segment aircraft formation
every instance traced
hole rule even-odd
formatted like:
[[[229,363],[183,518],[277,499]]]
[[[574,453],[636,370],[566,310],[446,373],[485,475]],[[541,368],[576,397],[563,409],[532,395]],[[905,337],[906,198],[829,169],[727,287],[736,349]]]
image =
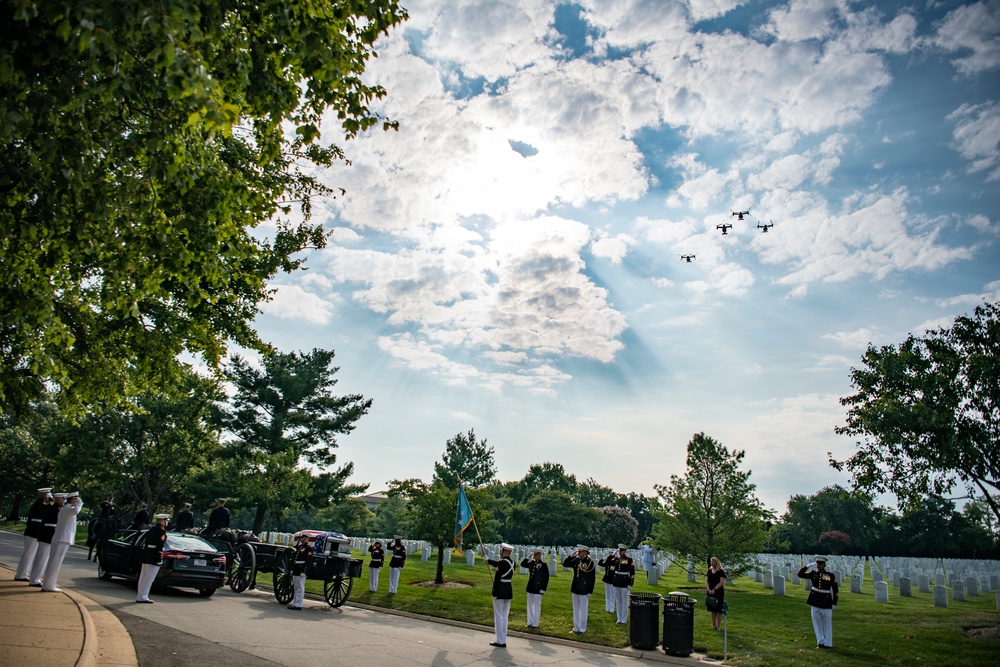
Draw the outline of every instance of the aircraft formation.
[[[751,211],[750,206],[745,210],[731,210],[731,217],[735,217],[737,221],[745,221],[749,219]],[[762,233],[766,233],[776,225],[770,218],[767,223],[756,222],[756,228]],[[716,225],[716,229],[721,231],[722,236],[729,236],[728,231],[734,227],[734,223],[724,223]],[[681,254],[680,259],[686,263],[690,263],[696,258],[696,254]]]

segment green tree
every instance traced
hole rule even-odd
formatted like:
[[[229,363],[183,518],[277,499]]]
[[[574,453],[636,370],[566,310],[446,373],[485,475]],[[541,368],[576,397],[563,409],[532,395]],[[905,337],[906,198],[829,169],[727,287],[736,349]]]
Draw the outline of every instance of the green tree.
[[[279,271],[294,271],[302,261],[299,251],[326,243],[323,229],[308,222],[314,199],[335,194],[312,176],[313,169],[345,160],[344,152],[330,140],[349,139],[381,123],[384,128],[397,127],[368,108],[385,90],[363,83],[362,75],[376,40],[407,16],[396,0],[258,0],[186,0],[119,2],[111,0],[0,0],[0,195],[0,410],[22,413],[54,383],[67,403],[120,403],[148,388],[171,386],[163,376],[177,368],[170,361],[185,350],[218,367],[230,343],[267,350],[250,324],[269,294],[267,282]],[[339,136],[319,138],[323,117],[336,117]],[[269,220],[278,226],[270,237],[254,229]]]
[[[368,510],[365,501],[355,498],[348,498],[337,504],[320,508],[316,513],[317,526],[327,530],[332,530],[349,535],[364,535],[368,533],[369,527],[374,517],[373,513]]]
[[[608,487],[602,485],[592,478],[588,478],[585,482],[577,484],[573,493],[577,501],[589,507],[600,508],[614,505],[625,507],[627,503],[627,498]]]
[[[357,420],[368,413],[372,401],[360,395],[335,396],[332,392],[336,382],[334,375],[340,368],[331,366],[335,352],[316,349],[309,353],[276,353],[263,357],[261,369],[237,356],[233,357],[226,372],[236,392],[222,409],[222,425],[234,439],[226,443],[229,473],[242,504],[256,506],[252,532],[259,533],[264,525],[265,514],[269,510],[278,515],[315,501],[317,488],[324,503],[335,503],[365,490],[368,485],[350,485],[345,483],[354,470],[351,462],[332,472],[326,470],[336,463],[337,435],[351,433]],[[322,480],[314,480],[306,464],[327,474]]]
[[[738,572],[748,567],[763,546],[766,534],[765,522],[771,520],[771,514],[755,496],[755,486],[749,482],[750,473],[739,469],[746,452],[728,450],[718,442],[698,432],[687,445],[686,474],[682,477],[672,475],[669,484],[655,487],[663,501],[664,507],[653,530],[654,545],[678,555],[691,555],[699,572],[707,571],[709,559],[714,555],[725,563],[728,571]]]
[[[603,515],[595,530],[595,546],[616,547],[620,542],[630,546],[635,545],[638,532],[638,522],[627,508],[616,506],[605,506],[598,509]]]
[[[808,553],[819,549],[819,537],[823,532],[840,531],[850,536],[850,546],[845,548],[845,553],[868,554],[878,525],[871,520],[878,512],[869,496],[861,492],[851,492],[837,485],[833,485],[822,489],[812,496],[792,495],[787,504],[787,510],[773,530],[778,543],[786,544],[791,553]]]
[[[407,502],[401,495],[390,495],[387,499],[380,503],[374,511],[374,518],[370,526],[370,534],[374,536],[389,537],[400,533],[400,522],[407,510]]]
[[[494,481],[496,474],[493,448],[487,446],[487,440],[477,440],[473,428],[465,434],[460,433],[446,442],[446,449],[440,462],[435,462],[433,482],[442,482],[447,488],[457,490],[460,479],[467,488],[481,488]]]
[[[562,491],[545,489],[533,495],[525,502],[511,508],[509,522],[519,529],[528,543],[544,545],[561,544],[570,544],[584,541],[593,535],[596,528],[604,520],[604,513],[576,502],[569,494]]]
[[[941,328],[920,338],[910,335],[900,346],[867,347],[862,367],[851,369],[851,383],[858,393],[840,400],[848,409],[846,425],[836,428],[838,433],[860,438],[858,451],[845,461],[830,460],[835,469],[851,471],[855,487],[871,493],[893,492],[902,507],[919,501],[922,496],[948,494],[958,482],[988,504],[994,516],[1000,519],[1000,507],[994,496],[1000,488],[1000,310],[995,303],[977,307],[972,317],[958,317],[950,329]]]

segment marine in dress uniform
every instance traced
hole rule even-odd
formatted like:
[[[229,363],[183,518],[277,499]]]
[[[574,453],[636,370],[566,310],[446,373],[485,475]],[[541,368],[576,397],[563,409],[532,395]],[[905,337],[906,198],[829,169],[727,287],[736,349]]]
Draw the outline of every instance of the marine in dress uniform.
[[[84,504],[78,492],[71,492],[66,495],[66,502],[60,509],[57,516],[57,524],[54,530],[49,557],[42,580],[42,590],[48,592],[59,592],[58,583],[58,576],[64,558],[69,547],[75,540],[77,524],[77,517]]]
[[[149,525],[150,521],[146,503],[142,503],[140,509],[133,517],[132,523],[130,526],[131,529],[140,530],[147,527]]]
[[[827,556],[817,555],[814,562],[802,567],[798,573],[798,577],[811,580],[812,586],[806,603],[812,607],[811,612],[812,621],[818,649],[832,649],[832,611],[838,603],[839,593],[838,583],[834,574],[826,570]]]
[[[146,533],[144,539],[145,546],[140,557],[141,569],[137,589],[136,603],[154,603],[148,596],[162,563],[163,553],[166,537],[166,527],[169,514],[155,514],[155,523]]]
[[[371,557],[369,562],[370,584],[370,591],[373,592],[377,591],[380,572],[384,563],[385,553],[381,541],[376,541],[373,545],[369,546],[368,551]]]
[[[492,591],[495,631],[495,641],[490,643],[491,646],[502,648],[506,647],[510,607],[513,596],[512,579],[514,572],[514,563],[511,556],[513,549],[511,545],[505,543],[501,545],[501,556],[499,560],[487,559],[489,565],[496,568],[494,574]]]
[[[578,544],[576,554],[568,556],[563,562],[563,566],[573,568],[573,578],[571,584],[571,596],[573,608],[573,633],[582,634],[586,631],[588,612],[589,597],[593,592],[596,580],[596,563],[589,557],[589,548]]]
[[[175,523],[175,530],[180,531],[189,530],[194,528],[194,517],[191,511],[192,503],[183,503],[183,509],[178,512]]]
[[[616,558],[616,552],[610,550],[607,555],[598,561],[598,565],[604,569],[604,573],[602,580],[604,586],[605,598],[605,611],[608,613],[615,613],[615,599],[613,583],[615,574]]]
[[[59,511],[65,502],[66,493],[55,493],[53,497],[53,502],[44,508],[42,529],[38,537],[38,545],[35,557],[32,562],[29,585],[35,587],[42,587],[42,578],[48,562],[52,540],[57,525]]]
[[[389,593],[394,594],[397,592],[398,585],[401,569],[404,567],[407,554],[405,545],[402,544],[401,536],[396,535],[393,542],[389,546],[391,550],[392,554],[389,565],[390,571]]]
[[[301,610],[304,601],[306,577],[309,561],[313,555],[313,550],[309,543],[308,534],[300,534],[292,558],[292,566],[291,570],[293,585],[293,600],[287,608],[293,610]]]
[[[634,585],[635,575],[635,564],[634,559],[627,555],[627,545],[619,544],[615,564],[615,570],[613,580],[613,591],[617,613],[617,623],[626,624],[628,619],[629,601],[628,603],[630,589]]]
[[[36,555],[38,547],[38,538],[41,533],[44,521],[45,508],[51,498],[51,488],[47,487],[36,489],[37,496],[36,500],[29,509],[24,534],[24,548],[15,573],[14,581],[29,581],[29,571]]]
[[[209,532],[223,528],[228,528],[230,525],[230,511],[224,506],[226,502],[226,498],[217,498],[217,507],[213,509],[209,516],[208,524],[206,530]]]
[[[542,557],[543,553],[541,549],[535,548],[532,553],[532,559],[525,558],[520,562],[520,566],[527,569],[528,581],[526,588],[527,596],[527,627],[536,629],[539,627],[541,607],[541,599],[547,588],[549,579],[549,573],[548,568]]]

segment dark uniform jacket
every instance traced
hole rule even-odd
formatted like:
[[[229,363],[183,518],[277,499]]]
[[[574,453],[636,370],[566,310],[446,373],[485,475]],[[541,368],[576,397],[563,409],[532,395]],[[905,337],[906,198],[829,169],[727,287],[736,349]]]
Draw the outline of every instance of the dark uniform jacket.
[[[499,560],[487,559],[487,563],[496,568],[494,575],[492,590],[492,597],[503,600],[504,599],[513,599],[512,579],[514,572],[514,564],[512,559],[508,556]]]
[[[383,548],[372,545],[368,547],[368,551],[371,555],[371,558],[369,562],[369,567],[374,569],[381,568],[384,563],[385,552]]]
[[[228,528],[230,525],[230,514],[229,509],[223,506],[218,506],[210,512],[207,529],[211,529]]]
[[[292,558],[292,565],[291,572],[292,576],[299,576],[305,574],[308,568],[309,562],[313,555],[313,549],[305,539],[295,547]]]
[[[591,595],[594,589],[596,578],[596,564],[588,555],[581,559],[575,554],[567,557],[563,562],[563,567],[569,567],[573,569],[573,577],[571,585],[571,593],[579,595]]]
[[[604,574],[601,581],[604,583],[612,584],[614,580],[617,561],[617,557],[615,553],[611,553],[604,558],[598,561],[598,565],[604,568]]]
[[[403,568],[405,563],[407,553],[405,545],[404,546],[401,541],[392,543],[390,546],[392,553],[389,565],[390,568]]]
[[[178,512],[175,525],[175,530],[180,531],[194,528],[194,517],[192,512],[186,509]]]
[[[523,558],[520,565],[528,570],[528,582],[526,588],[526,593],[537,594],[544,594],[547,588],[549,577],[549,573],[547,565],[544,560],[538,560]]]
[[[29,509],[26,527],[24,533],[25,536],[34,538],[37,540],[42,533],[45,515],[45,509],[49,505],[41,500],[36,500]]]
[[[634,559],[626,555],[627,556],[616,556],[615,572],[613,582],[613,586],[617,588],[627,588],[633,586],[635,577],[635,566]]]
[[[812,580],[812,588],[807,599],[807,605],[828,610],[838,603],[839,589],[835,575],[828,571],[821,572],[808,570],[808,566],[803,566],[798,573],[799,578]]]
[[[166,533],[158,523],[148,530],[145,536],[145,547],[140,558],[142,564],[162,565],[162,554],[165,543]]]
[[[39,542],[51,544],[53,539],[58,520],[59,508],[54,503],[45,506],[44,512],[42,517],[43,521],[41,530],[37,538]]]
[[[149,515],[146,509],[141,509],[134,515],[131,528],[135,529],[139,529],[149,524]]]

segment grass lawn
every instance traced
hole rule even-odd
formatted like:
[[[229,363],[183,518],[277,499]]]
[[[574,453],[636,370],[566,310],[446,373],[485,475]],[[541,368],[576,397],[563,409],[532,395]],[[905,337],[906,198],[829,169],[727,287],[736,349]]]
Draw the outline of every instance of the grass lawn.
[[[728,664],[766,667],[796,666],[819,660],[825,666],[922,665],[937,667],[1000,666],[1000,640],[971,637],[964,632],[968,629],[1000,626],[994,591],[962,602],[949,601],[948,609],[933,608],[932,595],[915,592],[912,598],[900,598],[891,586],[889,604],[875,604],[872,582],[866,582],[863,594],[852,594],[842,588],[839,607],[834,612],[834,651],[817,651],[804,587],[787,585],[783,598],[744,577],[727,587],[728,619]],[[386,608],[492,626],[491,577],[483,561],[470,568],[461,559],[443,567],[446,582],[468,584],[470,588],[425,588],[414,584],[433,581],[437,561],[420,562],[418,553],[407,560],[396,596],[388,594],[388,570],[383,570],[378,593],[369,592],[367,560],[362,577],[354,582],[350,601]],[[509,629],[574,640],[569,589],[572,574],[559,569],[543,599],[540,630],[526,630],[525,575],[514,576],[515,595],[511,608]],[[672,591],[686,592],[699,601],[694,614],[694,651],[717,661],[723,658],[723,633],[712,631],[709,613],[705,610],[703,588],[688,583],[680,568],[673,566],[654,588],[645,583],[645,572],[639,572],[633,591],[666,594]],[[604,612],[603,585],[599,580],[590,601],[588,627],[584,642],[621,648],[629,645],[628,625],[616,625],[615,616]],[[308,581],[306,591],[322,595],[322,582]]]

